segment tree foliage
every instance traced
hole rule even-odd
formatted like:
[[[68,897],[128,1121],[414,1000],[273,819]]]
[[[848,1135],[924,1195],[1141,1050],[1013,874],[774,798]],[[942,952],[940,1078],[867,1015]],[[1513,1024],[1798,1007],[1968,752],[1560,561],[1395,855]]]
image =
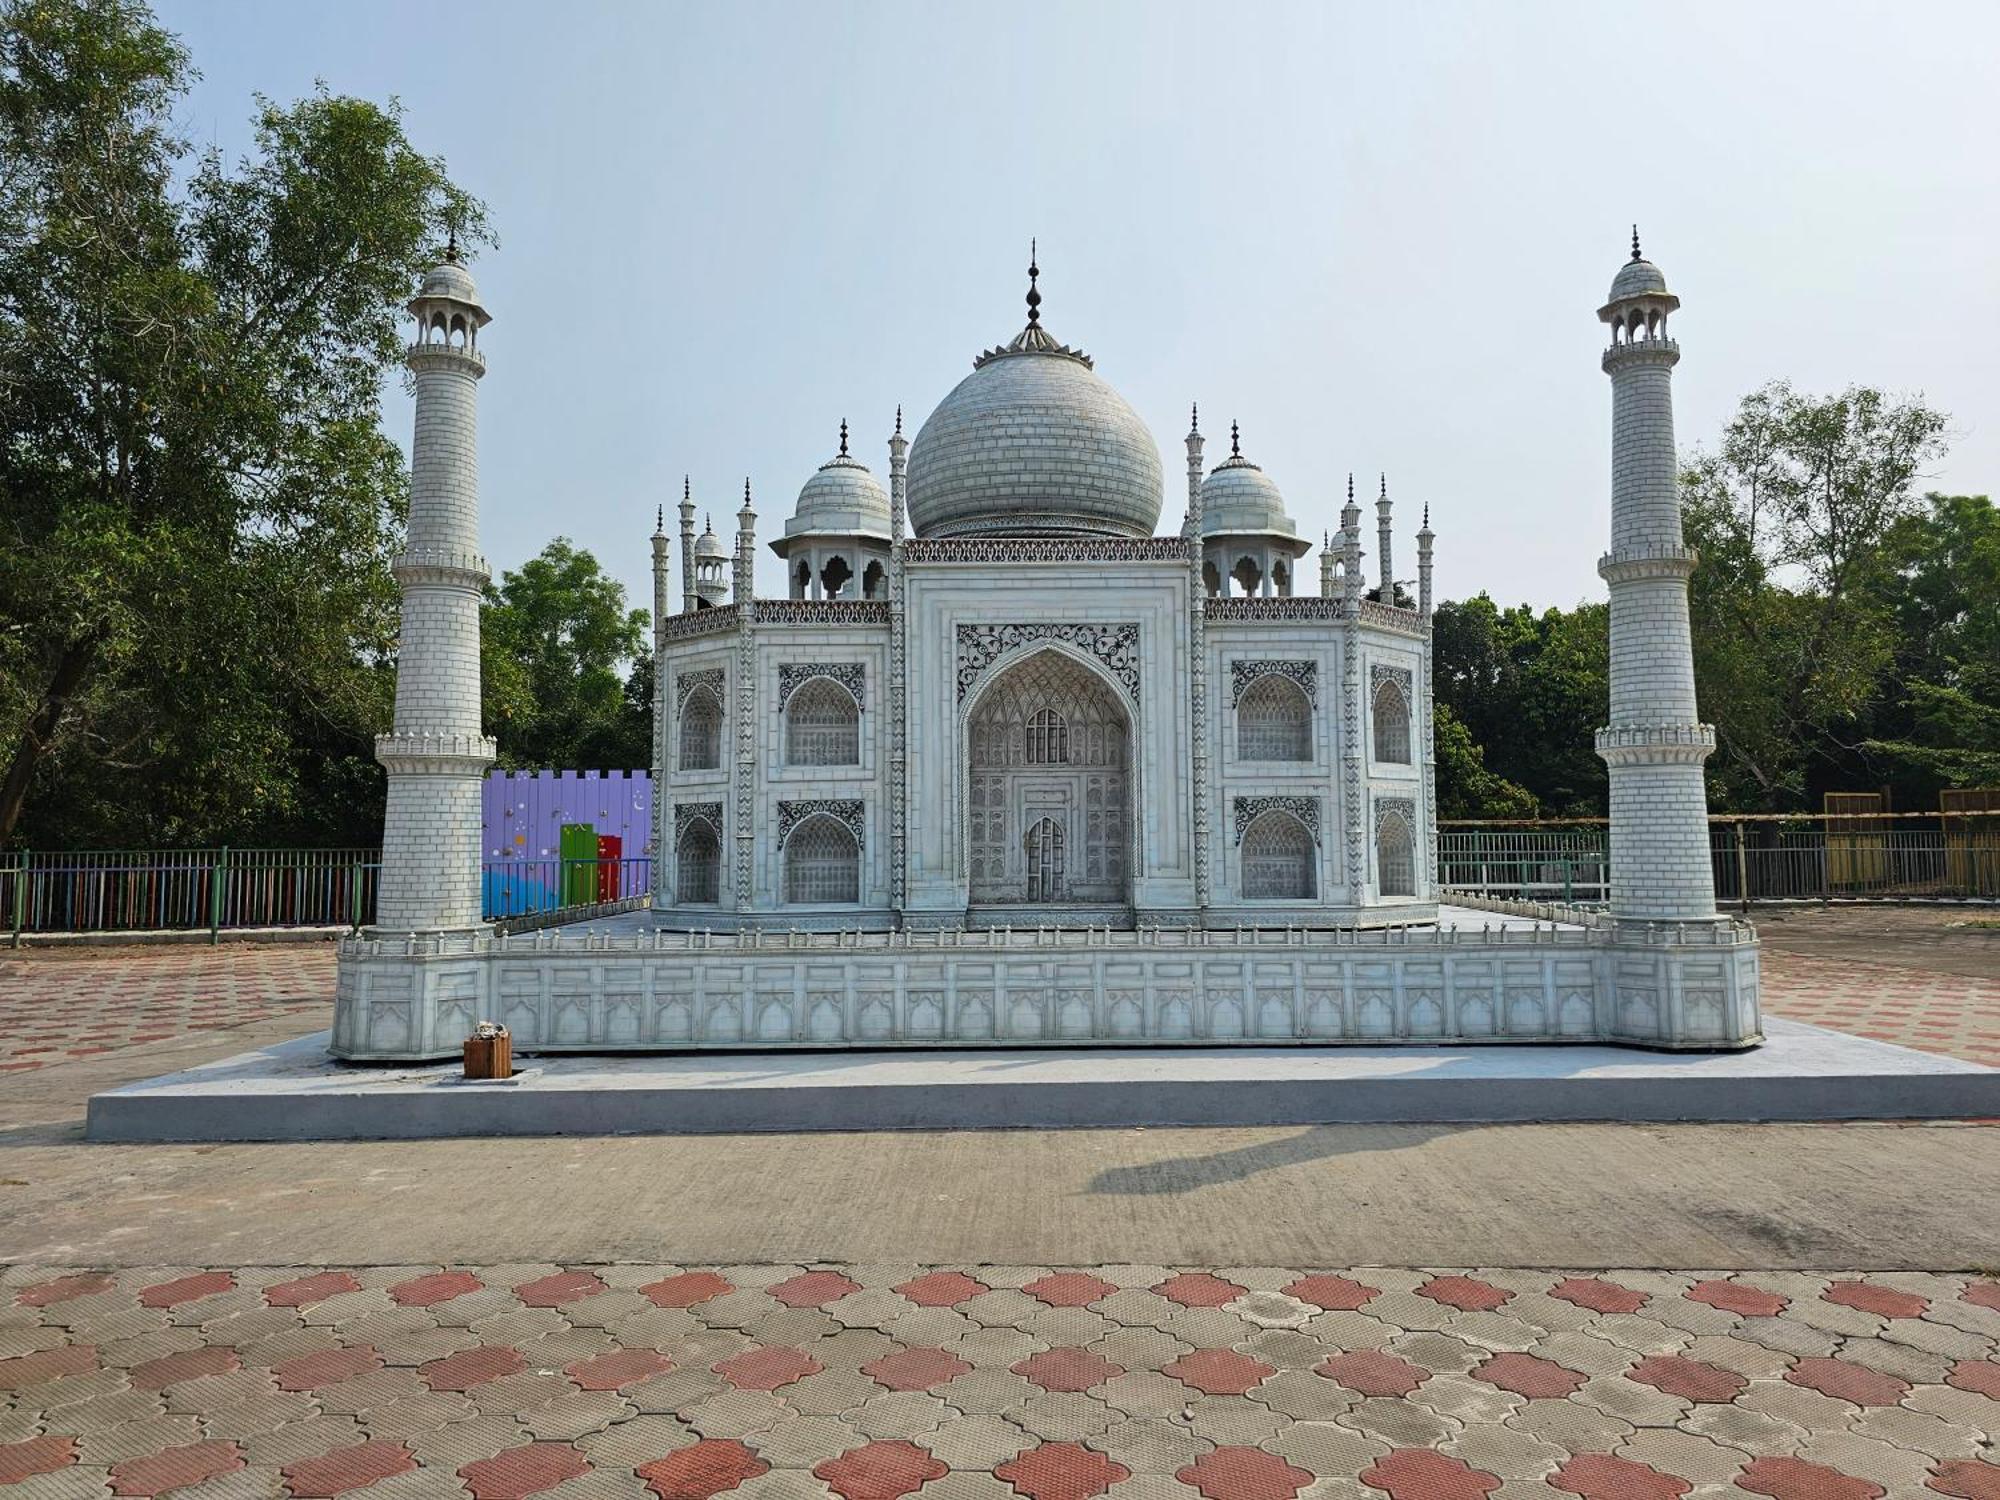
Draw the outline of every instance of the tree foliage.
[[[321,91],[289,107],[258,100],[254,150],[241,162],[192,153],[171,113],[195,77],[187,53],[138,0],[13,0],[0,11],[0,554],[0,831],[51,844],[141,840],[369,837],[380,777],[366,761],[369,736],[387,725],[394,590],[386,565],[400,537],[405,466],[380,426],[383,380],[399,358],[398,308],[454,223],[463,244],[487,240],[483,209],[405,139],[397,110]]]

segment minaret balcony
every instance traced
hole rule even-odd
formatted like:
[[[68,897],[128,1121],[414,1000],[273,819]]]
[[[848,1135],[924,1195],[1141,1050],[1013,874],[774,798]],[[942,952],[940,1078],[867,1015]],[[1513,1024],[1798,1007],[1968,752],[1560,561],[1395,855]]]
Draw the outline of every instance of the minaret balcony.
[[[1656,338],[1627,343],[1615,343],[1606,347],[1601,358],[1601,366],[1608,373],[1615,373],[1621,370],[1651,366],[1671,368],[1679,361],[1680,353],[1677,342],[1669,338]]]
[[[1703,764],[1714,752],[1717,743],[1713,725],[1681,722],[1677,723],[1614,725],[1598,730],[1595,736],[1595,751],[1609,766],[1628,765]]]
[[[419,372],[435,370],[454,371],[471,374],[475,379],[483,375],[487,366],[484,357],[477,349],[436,342],[411,344],[406,348],[405,363],[411,370]]]
[[[1670,578],[1685,580],[1692,574],[1698,562],[1699,555],[1696,549],[1686,546],[1651,545],[1618,549],[1601,556],[1596,567],[1599,574],[1608,584],[1637,579]]]
[[[491,576],[486,560],[480,554],[435,548],[410,548],[392,561],[392,572],[402,586],[431,585],[483,588]]]
[[[497,741],[487,736],[417,731],[376,736],[375,757],[390,773],[475,776],[481,775],[497,758]]]

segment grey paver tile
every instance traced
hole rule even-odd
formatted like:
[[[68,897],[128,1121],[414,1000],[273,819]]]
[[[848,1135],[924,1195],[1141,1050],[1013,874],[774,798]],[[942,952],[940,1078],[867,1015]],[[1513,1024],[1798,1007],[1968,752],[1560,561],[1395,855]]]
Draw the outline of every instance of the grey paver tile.
[[[1155,1418],[1142,1418],[1118,1423],[1088,1438],[1088,1446],[1103,1453],[1136,1474],[1172,1475],[1215,1446],[1210,1440],[1191,1432],[1179,1422]]]

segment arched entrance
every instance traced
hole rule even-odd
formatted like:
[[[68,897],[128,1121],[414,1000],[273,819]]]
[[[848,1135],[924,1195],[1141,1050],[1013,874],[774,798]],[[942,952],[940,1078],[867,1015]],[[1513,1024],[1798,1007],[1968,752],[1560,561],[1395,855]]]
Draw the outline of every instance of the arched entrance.
[[[969,897],[973,906],[1129,904],[1131,886],[1130,723],[1118,694],[1092,670],[1060,650],[1046,647],[1003,671],[979,695],[967,720]]]

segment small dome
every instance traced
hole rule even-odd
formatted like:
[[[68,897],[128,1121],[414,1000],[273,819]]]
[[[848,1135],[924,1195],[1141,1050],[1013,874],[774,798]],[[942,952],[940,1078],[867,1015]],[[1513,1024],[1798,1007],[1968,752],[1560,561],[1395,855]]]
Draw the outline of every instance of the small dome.
[[[714,532],[711,520],[701,536],[697,541],[694,548],[694,554],[698,558],[726,559],[730,553]]]
[[[465,268],[454,261],[447,261],[440,264],[427,274],[422,285],[421,296],[448,297],[477,304],[478,293],[473,279]]]
[[[1296,525],[1286,512],[1280,488],[1257,465],[1235,448],[1232,424],[1232,456],[1210,472],[1201,485],[1204,536],[1278,533],[1289,538],[1296,536]]]
[[[879,537],[886,542],[890,535],[890,510],[888,496],[878,479],[865,465],[847,453],[846,423],[842,424],[841,451],[818,469],[801,490],[795,511],[785,526],[785,539],[808,535]]]
[[[1667,286],[1663,273],[1651,262],[1642,258],[1636,258],[1626,262],[1615,276],[1607,300],[1613,302],[1629,298],[1650,295],[1667,296]]]

